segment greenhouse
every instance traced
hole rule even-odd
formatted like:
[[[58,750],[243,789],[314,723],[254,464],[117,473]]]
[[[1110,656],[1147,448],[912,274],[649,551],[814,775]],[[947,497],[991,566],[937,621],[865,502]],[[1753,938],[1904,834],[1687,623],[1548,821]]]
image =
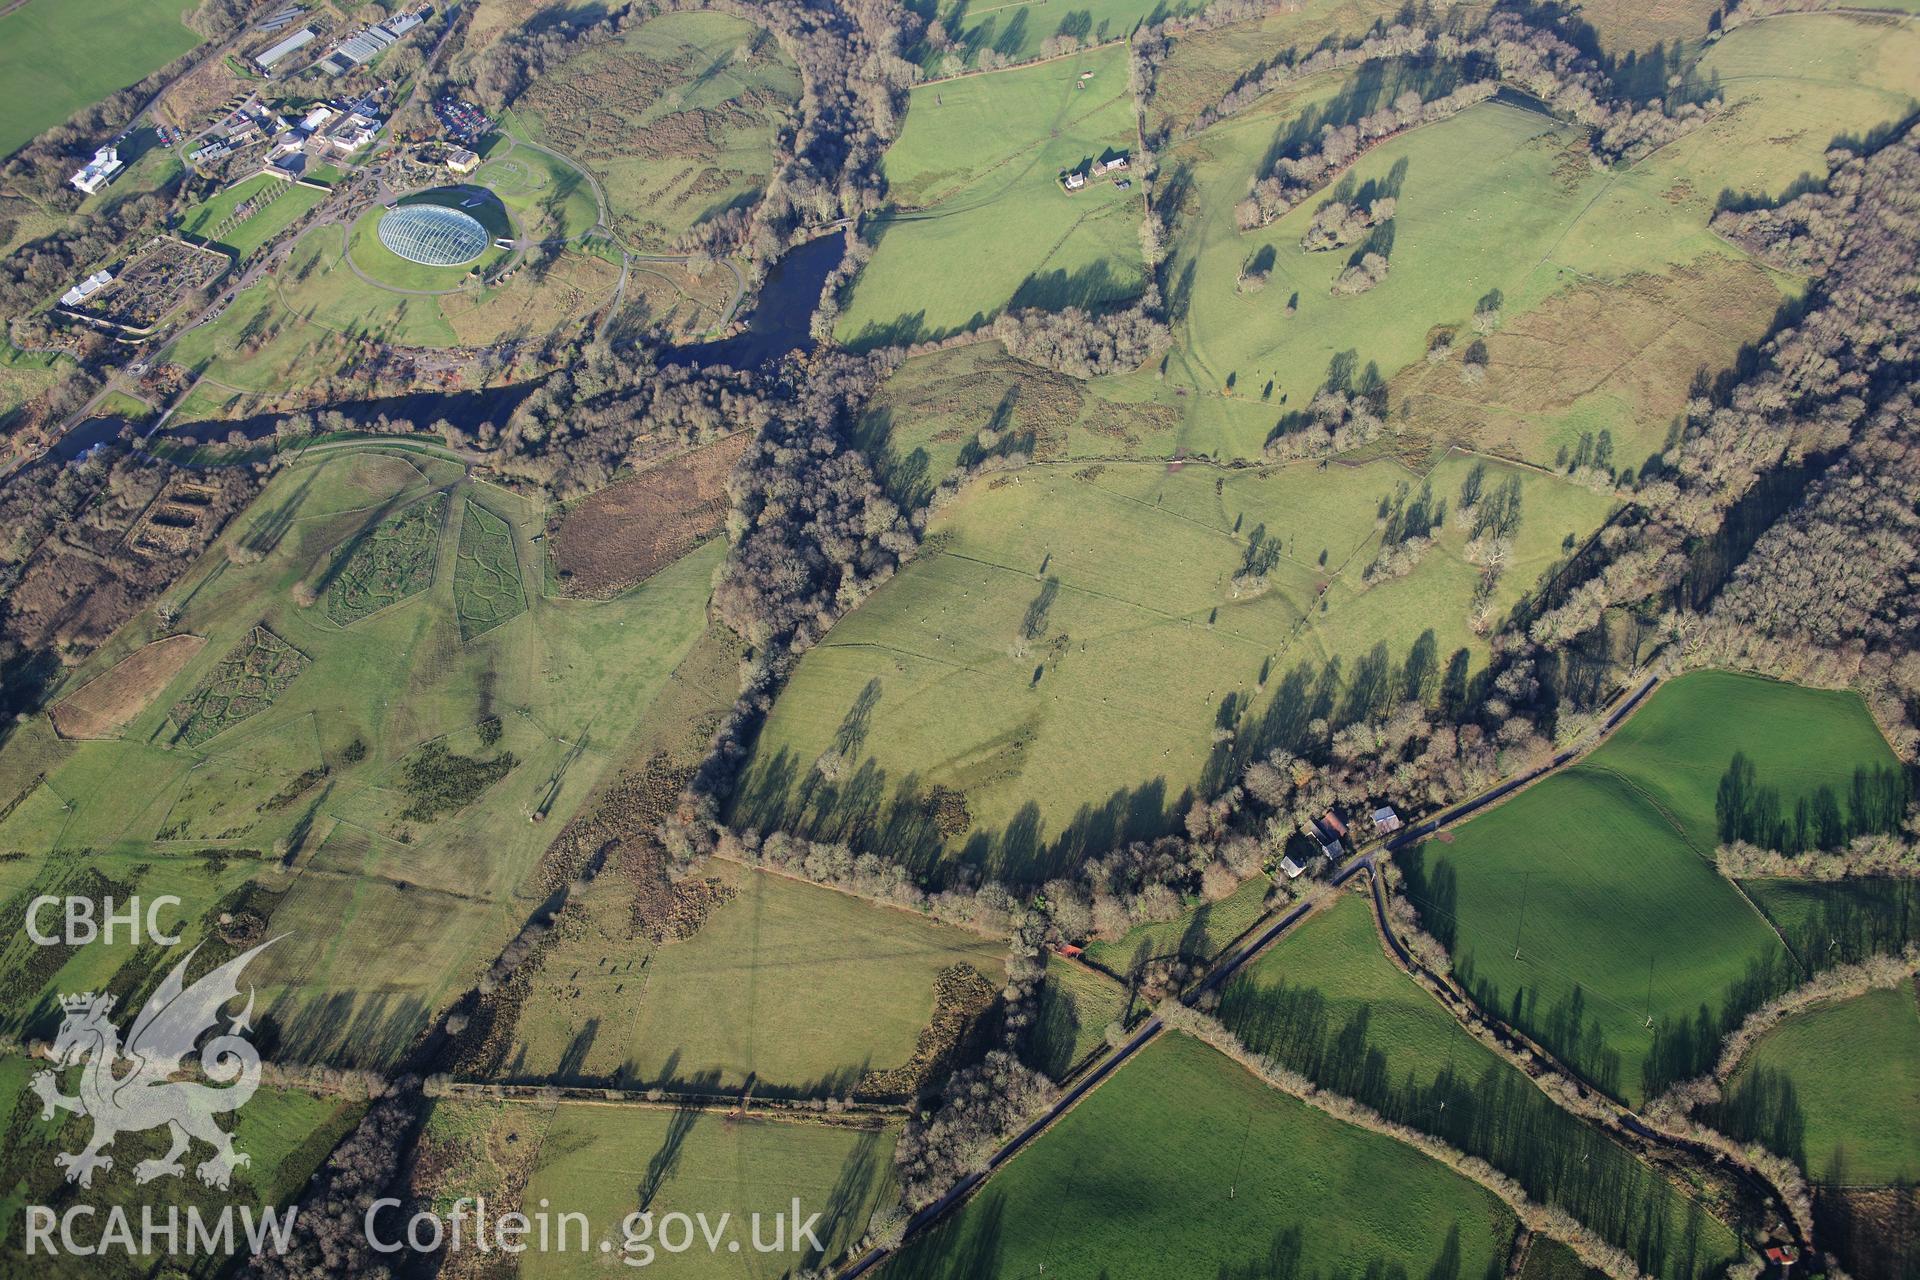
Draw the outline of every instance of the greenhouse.
[[[485,228],[473,217],[459,210],[439,205],[422,204],[405,206],[391,210],[380,221],[377,230],[379,241],[396,255],[415,263],[430,266],[460,266],[478,259],[489,245],[489,236]]]

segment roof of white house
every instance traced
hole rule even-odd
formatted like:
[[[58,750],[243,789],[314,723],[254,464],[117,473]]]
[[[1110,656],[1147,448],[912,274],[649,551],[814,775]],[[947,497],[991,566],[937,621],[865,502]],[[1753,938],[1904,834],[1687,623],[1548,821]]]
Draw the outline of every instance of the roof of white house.
[[[116,146],[108,145],[98,149],[93,159],[70,177],[71,184],[89,194],[95,193],[125,166],[118,156]]]

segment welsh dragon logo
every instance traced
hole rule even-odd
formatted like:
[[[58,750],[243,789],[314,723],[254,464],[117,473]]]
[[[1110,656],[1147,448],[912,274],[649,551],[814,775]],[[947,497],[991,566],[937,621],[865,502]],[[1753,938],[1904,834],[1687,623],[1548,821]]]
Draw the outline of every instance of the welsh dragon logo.
[[[246,1007],[198,1051],[201,1074],[214,1084],[176,1078],[203,1033],[216,1026],[224,1006],[239,995],[238,977],[249,961],[274,940],[246,951],[187,987],[183,979],[193,952],[174,967],[136,1016],[123,1049],[119,1031],[110,1019],[116,997],[91,993],[62,997],[63,1020],[49,1055],[55,1066],[37,1073],[30,1084],[43,1101],[42,1120],[52,1120],[59,1108],[94,1119],[94,1133],[82,1152],[54,1156],[68,1180],[86,1188],[96,1170],[111,1170],[114,1158],[104,1153],[120,1133],[169,1127],[172,1146],[162,1158],[141,1161],[134,1170],[137,1183],[185,1173],[181,1159],[195,1139],[213,1148],[213,1156],[196,1166],[199,1179],[209,1186],[226,1190],[234,1168],[251,1163],[216,1122],[219,1113],[237,1110],[251,1098],[260,1083],[261,1061],[248,1039],[254,996],[249,986]],[[58,1072],[81,1066],[77,1097],[59,1093]]]

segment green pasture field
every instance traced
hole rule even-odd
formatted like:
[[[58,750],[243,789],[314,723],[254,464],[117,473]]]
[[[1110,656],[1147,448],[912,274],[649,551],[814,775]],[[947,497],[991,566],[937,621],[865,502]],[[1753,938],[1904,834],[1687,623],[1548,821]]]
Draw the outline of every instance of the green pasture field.
[[[1054,461],[1066,457],[1065,432],[1082,414],[1088,399],[1082,381],[1010,358],[997,342],[977,342],[908,358],[884,383],[860,423],[857,443],[875,463],[877,476],[899,503],[916,507],[926,505],[939,481],[961,463],[986,454],[977,441],[983,427],[1000,433],[1035,460]]]
[[[201,43],[201,37],[181,22],[181,6],[168,0],[61,0],[57,3],[26,3],[0,17],[0,155],[9,154],[74,112],[136,82]]]
[[[172,149],[159,144],[157,130],[148,125],[141,125],[133,130],[125,141],[119,144],[119,155],[126,166],[105,189],[82,200],[81,213],[102,214],[110,211],[123,202],[143,195],[167,193],[187,170]]]
[[[274,701],[298,678],[310,659],[266,627],[256,627],[240,640],[172,710],[171,717],[177,728],[176,740],[195,747],[236,725],[271,708]]]
[[[1530,1027],[1567,1058],[1623,1098],[1642,1099],[1641,1066],[1653,1044],[1652,1020],[1691,1018],[1703,1003],[1711,1009],[1752,960],[1779,950],[1780,940],[1766,920],[1713,867],[1715,789],[1734,751],[1746,751],[1764,785],[1778,786],[1787,805],[1824,782],[1844,792],[1855,767],[1891,761],[1856,695],[1815,691],[1725,672],[1697,672],[1669,681],[1593,755],[1455,830],[1451,842],[1428,841],[1406,856],[1426,887],[1414,886],[1440,931],[1451,930],[1457,968],[1499,1011]]]
[[[516,559],[510,526],[503,520],[470,499],[463,508],[454,583],[454,599],[463,639],[472,639],[518,616],[526,607],[525,591]]]
[[[554,1109],[520,1203],[529,1210],[544,1200],[557,1210],[584,1213],[596,1231],[622,1249],[621,1223],[645,1205],[657,1223],[669,1213],[704,1214],[710,1227],[730,1213],[729,1231],[741,1248],[709,1251],[702,1242],[684,1254],[659,1250],[658,1226],[652,1239],[654,1263],[684,1276],[773,1280],[834,1262],[859,1239],[873,1210],[892,1196],[893,1131],[652,1107],[611,1107],[565,1103]],[[601,1277],[609,1268],[595,1238],[587,1250],[529,1252],[522,1256],[522,1273],[531,1280]],[[818,1212],[819,1255],[808,1245],[761,1254],[750,1247],[752,1215],[760,1214],[763,1241],[772,1242],[774,1213],[785,1212],[790,1232],[795,1196],[803,1207],[802,1218]]]
[[[1037,1033],[1026,1055],[1028,1062],[1057,1080],[1086,1060],[1104,1042],[1107,1026],[1122,1021],[1128,1013],[1129,996],[1119,983],[1097,971],[1058,956],[1048,957],[1036,1015]]]
[[[99,411],[106,416],[117,416],[132,422],[139,422],[151,416],[154,411],[151,406],[125,393],[115,391],[108,394],[99,407]]]
[[[241,841],[251,832],[262,814],[310,797],[326,764],[306,725],[296,723],[280,733],[249,741],[249,754],[240,756],[224,751],[192,769],[175,789],[160,828],[155,833],[156,841]],[[251,753],[274,760],[272,767],[260,768]]]
[[[169,421],[183,425],[195,422],[224,418],[229,409],[244,399],[243,394],[228,391],[203,382],[194,387],[175,409]]]
[[[1317,990],[1325,997],[1328,1026],[1340,1029],[1364,1014],[1368,1047],[1384,1053],[1386,1073],[1396,1082],[1410,1078],[1423,1087],[1448,1068],[1470,1081],[1503,1060],[1468,1032],[1441,1003],[1398,968],[1385,954],[1367,897],[1349,892],[1293,929],[1247,971],[1247,977],[1257,988],[1279,985]]]
[[[1366,584],[1359,578],[1375,552],[1377,504],[1404,482],[1416,493],[1422,480],[1392,460],[1236,470],[1137,464],[1039,466],[972,487],[934,520],[923,552],[804,657],[763,728],[732,812],[746,824],[786,823],[859,843],[885,806],[915,808],[908,791],[943,786],[965,793],[972,827],[946,840],[912,827],[889,835],[886,854],[925,866],[944,854],[991,863],[1015,879],[1044,879],[1085,853],[1163,830],[1186,809],[1185,793],[1222,775],[1230,760],[1214,729],[1234,726],[1242,753],[1292,739],[1314,714],[1340,715],[1376,695],[1387,668],[1420,656],[1422,697],[1459,649],[1477,666],[1483,649],[1467,620],[1479,572],[1461,556],[1469,533],[1449,518],[1437,543],[1407,577]],[[1525,511],[1495,603],[1503,611],[1555,560],[1568,533],[1582,538],[1605,518],[1612,499],[1537,472],[1490,463],[1488,487],[1517,477]],[[1277,554],[1261,594],[1235,593],[1255,533]],[[1434,497],[1453,504],[1473,460],[1451,455],[1431,476]],[[814,764],[831,745],[862,768],[846,786],[821,785]]]
[[[1166,3],[1162,0],[1091,0],[1069,6],[1057,0],[1016,0],[1010,3],[971,4],[965,0],[943,5],[936,0],[927,9],[937,12],[954,45],[944,53],[923,46],[918,60],[931,75],[954,75],[978,65],[985,52],[1010,62],[1023,62],[1040,56],[1043,42],[1056,36],[1076,37],[1098,45],[1127,38],[1140,24],[1198,10],[1199,4]]]
[[[49,389],[57,379],[56,372],[62,357],[48,353],[28,353],[15,348],[8,341],[0,340],[0,426],[6,425],[11,416],[27,401]]]
[[[285,467],[208,555],[164,598],[180,607],[180,627],[208,637],[207,645],[116,741],[67,743],[40,729],[16,732],[0,749],[0,793],[28,796],[0,825],[0,848],[28,854],[6,876],[46,875],[82,849],[107,876],[140,874],[187,898],[191,921],[251,881],[251,910],[287,936],[260,960],[261,1013],[290,1056],[309,1061],[383,1063],[405,1047],[429,1011],[472,982],[546,894],[528,875],[557,830],[625,759],[639,708],[647,708],[706,629],[705,604],[721,545],[707,545],[615,601],[595,602],[529,597],[525,613],[463,644],[453,601],[457,534],[440,533],[433,586],[342,629],[320,604],[301,607],[293,591],[386,514],[439,490],[463,504],[470,487],[456,464],[365,446]],[[174,741],[169,711],[260,623],[307,656],[306,667],[261,710],[214,738]],[[476,723],[491,715],[502,721],[497,751],[512,751],[518,764],[461,810],[427,822],[405,820],[399,765],[430,740],[473,755]],[[488,487],[483,501],[510,526],[518,557],[534,555],[546,513],[528,500]],[[152,615],[142,614],[70,678],[89,679],[153,633]]]
[[[1763,1074],[1783,1077],[1792,1083],[1801,1124],[1799,1149],[1781,1152],[1798,1160],[1816,1181],[1846,1185],[1883,1185],[1920,1177],[1920,1011],[1912,981],[1894,988],[1876,990],[1794,1016],[1767,1033],[1753,1047],[1722,1094],[1732,1103]],[[1770,1146],[1766,1132],[1738,1131],[1738,1136],[1755,1137]]]
[[[1537,1235],[1532,1239],[1519,1280],[1600,1280],[1606,1273],[1585,1265],[1570,1248],[1547,1236]]]
[[[1140,185],[1124,191],[1107,178],[1089,177],[1086,188],[1069,194],[1058,181],[1062,172],[1137,149],[1125,47],[1113,46],[1035,65],[918,86],[911,93],[906,123],[886,155],[884,171],[894,209],[875,220],[876,251],[855,282],[836,331],[841,340],[859,347],[903,342],[973,328],[1009,307],[1092,306],[1131,296],[1142,288]]]
[[[1815,931],[1823,925],[1823,915],[1829,928],[1834,917],[1844,920],[1886,914],[1897,929],[1904,906],[1901,880],[1863,876],[1839,880],[1757,879],[1740,881],[1742,888],[1785,936],[1791,939],[1819,939]]]
[[[61,211],[45,200],[41,193],[0,192],[0,256],[11,255],[17,248],[51,233],[63,225],[65,218]],[[0,341],[0,353],[8,350],[10,344]],[[4,358],[0,358],[0,367],[9,364]]]
[[[55,814],[45,840],[36,840],[37,815],[59,804],[55,788],[44,784],[9,817],[0,846],[8,856],[0,865],[0,889],[7,910],[23,921],[33,897],[88,897],[99,909],[108,895],[118,902],[171,894],[181,905],[161,909],[161,921],[184,940],[177,957],[212,936],[204,918],[260,871],[254,857],[184,859],[164,856],[42,851],[74,813]],[[82,947],[37,946],[21,927],[9,934],[0,951],[12,980],[0,995],[0,1027],[15,1038],[52,1040],[60,1018],[57,994],[127,988],[114,980],[132,960],[150,980],[141,993],[159,981],[152,959],[121,931],[111,943],[103,939]],[[81,761],[97,766],[89,777],[71,769],[59,786],[112,785],[111,761]],[[56,757],[47,742],[35,742],[36,763],[50,763]],[[5,765],[18,766],[22,752],[10,741]],[[168,804],[164,796],[153,808],[156,822]],[[55,929],[56,907],[41,920]],[[19,793],[9,777],[9,800]]]
[[[176,361],[240,390],[267,395],[315,386],[355,358],[359,333],[407,345],[450,347],[458,341],[436,297],[395,293],[357,277],[344,259],[339,229],[327,227],[308,233],[270,277],[242,291],[215,322],[187,331],[173,348]]]
[[[1451,843],[1429,841],[1403,857],[1434,888],[1415,900],[1454,952],[1457,972],[1486,1005],[1528,1027],[1564,1058],[1615,1095],[1636,1103],[1646,1097],[1641,1069],[1654,1045],[1653,1021],[1690,1018],[1703,1003],[1712,1009],[1753,960],[1775,953],[1781,945],[1765,921],[1713,868],[1710,855],[1691,847],[1667,818],[1622,776],[1591,763],[1567,769],[1453,831]]]
[[[1836,140],[1900,121],[1920,103],[1920,26],[1909,17],[1833,13],[1782,16],[1746,24],[1715,41],[1694,66],[1695,78],[1718,83],[1729,105],[1711,124],[1674,142],[1637,167],[1622,185],[1646,191],[1684,178],[1699,202],[1717,201],[1723,191],[1777,197],[1803,175],[1818,179],[1828,172],[1824,154]],[[1613,215],[1599,205],[1588,218],[1597,233]]]
[[[380,522],[350,548],[343,563],[330,572],[325,601],[328,618],[344,627],[431,586],[446,512],[446,495],[438,493],[419,499]]]
[[[138,1185],[133,1170],[141,1160],[162,1157],[169,1143],[165,1129],[122,1133],[112,1145],[113,1169],[97,1173],[92,1187],[84,1190],[66,1183],[52,1156],[82,1150],[94,1121],[62,1112],[58,1121],[40,1121],[40,1099],[29,1090],[29,1079],[47,1063],[10,1054],[0,1058],[0,1112],[17,1118],[0,1144],[0,1247],[20,1254],[26,1204],[46,1205],[59,1215],[75,1204],[111,1203],[122,1206],[136,1224],[145,1206],[163,1223],[170,1208],[196,1207],[202,1215],[215,1216],[229,1203],[276,1207],[290,1202],[364,1110],[365,1103],[264,1085],[227,1123],[236,1150],[250,1156],[250,1163],[235,1170],[229,1191],[204,1187],[193,1168],[212,1153],[197,1141],[183,1158],[186,1174]],[[108,1250],[79,1269],[53,1264],[47,1274],[127,1278],[148,1276],[150,1258]],[[62,1072],[62,1092],[75,1093],[76,1072]]]
[[[1726,103],[1708,123],[1632,166],[1616,171],[1552,254],[1561,266],[1616,278],[1623,240],[1641,245],[1637,254],[1673,264],[1695,259],[1706,242],[1702,233],[1723,193],[1779,198],[1798,180],[1826,176],[1825,154],[1838,139],[1858,138],[1903,119],[1920,103],[1920,27],[1909,19],[1849,13],[1776,16],[1744,25],[1713,42],[1691,67],[1694,81],[1717,86]]]
[[[799,73],[771,34],[734,16],[713,12],[667,13],[630,28],[617,43],[596,46],[548,72],[514,103],[514,115],[531,139],[590,169],[602,183],[616,229],[638,244],[663,247],[721,212],[754,203],[773,169],[775,133],[802,95]]]
[[[264,174],[237,183],[185,213],[180,229],[186,236],[229,252],[237,259],[248,256],[325,200],[327,192]],[[235,225],[227,225],[242,204],[266,196],[269,201]]]
[[[1350,351],[1356,372],[1373,365],[1384,379],[1416,367],[1436,326],[1455,329],[1455,352],[1476,336],[1468,325],[1478,299],[1500,290],[1504,328],[1578,289],[1604,289],[1598,308],[1575,306],[1509,338],[1490,337],[1494,373],[1480,389],[1461,384],[1456,360],[1394,392],[1408,431],[1548,464],[1583,432],[1612,431],[1618,460],[1635,466],[1660,448],[1676,410],[1669,384],[1731,363],[1740,342],[1758,339],[1792,279],[1767,276],[1707,230],[1722,191],[1780,194],[1800,175],[1822,176],[1825,150],[1838,132],[1861,133],[1904,117],[1920,95],[1920,31],[1896,18],[1826,14],[1754,22],[1709,45],[1693,70],[1697,81],[1715,83],[1728,102],[1712,123],[1637,164],[1597,174],[1570,147],[1577,135],[1531,112],[1492,102],[1392,140],[1362,157],[1343,181],[1261,231],[1239,233],[1232,212],[1278,141],[1306,112],[1354,101],[1363,77],[1337,72],[1292,84],[1167,151],[1162,168],[1198,196],[1176,224],[1169,267],[1177,340],[1164,365],[1165,384],[1144,372],[1090,389],[1111,402],[1171,406],[1179,420],[1171,444],[1224,457],[1254,454],[1279,414],[1302,403],[1327,376],[1333,356]],[[1325,288],[1349,255],[1300,251],[1298,237],[1320,203],[1346,186],[1391,181],[1402,161],[1388,279],[1359,297],[1331,298]],[[1192,114],[1211,99],[1214,63],[1245,47],[1239,25],[1176,44],[1162,102],[1172,115]],[[1241,269],[1266,247],[1275,253],[1269,284],[1254,293],[1239,288]],[[1313,7],[1266,23],[1315,27],[1333,18]],[[1393,95],[1408,72],[1368,75],[1368,94]],[[1538,369],[1537,386],[1503,386],[1501,373]],[[1628,366],[1605,357],[1633,350]],[[1144,435],[1145,448],[1168,438]]]
[[[1679,825],[1696,849],[1709,853],[1718,842],[1715,802],[1717,790],[1736,750],[1754,764],[1757,782],[1778,788],[1786,808],[1826,784],[1845,797],[1855,768],[1894,768],[1898,763],[1858,693],[1848,690],[1822,690],[1734,672],[1694,671],[1669,681],[1589,758],[1588,765],[1621,775]]]
[[[1303,405],[1328,377],[1334,357],[1350,351],[1356,373],[1371,366],[1386,377],[1422,359],[1433,326],[1470,321],[1479,299],[1499,289],[1513,310],[1538,301],[1570,279],[1546,258],[1603,182],[1573,150],[1581,135],[1539,113],[1500,103],[1482,103],[1454,117],[1389,141],[1366,154],[1349,172],[1354,190],[1372,183],[1398,190],[1387,279],[1363,295],[1336,298],[1329,288],[1356,250],[1306,252],[1298,242],[1326,195],[1311,199],[1268,226],[1245,234],[1236,230],[1234,210],[1273,138],[1275,121],[1268,109],[1231,118],[1171,154],[1169,166],[1192,165],[1202,203],[1177,238],[1171,278],[1193,282],[1167,373],[1200,394],[1257,400],[1268,422],[1296,403]],[[1297,111],[1329,108],[1353,82],[1329,75],[1269,97],[1270,105]],[[1240,288],[1241,270],[1271,253],[1270,282],[1254,293]],[[1390,99],[1399,82],[1389,77],[1373,94]],[[1236,440],[1236,453],[1252,453],[1261,440]]]
[[[738,697],[739,665],[745,649],[739,638],[718,620],[712,621],[632,728],[619,750],[630,760],[650,760],[660,756],[676,768],[695,768],[706,756],[713,736]]]
[[[1504,1266],[1515,1225],[1509,1210],[1490,1193],[1392,1139],[1339,1122],[1268,1086],[1209,1047],[1172,1032],[1148,1046],[1004,1167],[955,1217],[917,1241],[884,1270],[888,1280],[1048,1274],[1090,1275],[1122,1258],[1129,1276],[1354,1273],[1377,1266],[1417,1275],[1484,1276]]]
[[[1087,959],[1115,973],[1125,975],[1146,960],[1175,956],[1211,960],[1218,957],[1228,945],[1262,919],[1268,910],[1268,895],[1275,882],[1262,873],[1254,876],[1225,898],[1214,903],[1194,902],[1175,920],[1140,924],[1116,940],[1096,939],[1087,945]]]
[[[540,1079],[556,1072],[586,1080],[620,1079],[632,1087],[671,1083],[732,1090],[752,1079],[756,1091],[803,1097],[845,1092],[866,1072],[905,1065],[933,1014],[935,977],[951,964],[971,964],[997,989],[1004,983],[1005,944],[787,877],[717,861],[706,870],[734,891],[689,938],[657,944],[631,934],[632,893],[607,876],[590,898],[588,927],[553,946],[521,1011],[512,1072]]]
[[[1606,53],[1617,58],[1638,53],[1646,54],[1658,47],[1671,59],[1678,50],[1695,51],[1707,38],[1712,20],[1719,11],[1712,0],[1583,0],[1577,15],[1579,20],[1594,28]]]

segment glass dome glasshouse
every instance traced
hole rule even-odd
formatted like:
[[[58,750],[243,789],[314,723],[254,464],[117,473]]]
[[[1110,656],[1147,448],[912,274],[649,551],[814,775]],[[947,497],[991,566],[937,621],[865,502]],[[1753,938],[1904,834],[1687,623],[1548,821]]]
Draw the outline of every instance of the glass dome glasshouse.
[[[396,208],[384,215],[377,226],[379,241],[395,254],[415,263],[431,266],[459,266],[474,261],[486,250],[490,241],[487,231],[475,218],[459,210],[439,205],[419,204]]]

